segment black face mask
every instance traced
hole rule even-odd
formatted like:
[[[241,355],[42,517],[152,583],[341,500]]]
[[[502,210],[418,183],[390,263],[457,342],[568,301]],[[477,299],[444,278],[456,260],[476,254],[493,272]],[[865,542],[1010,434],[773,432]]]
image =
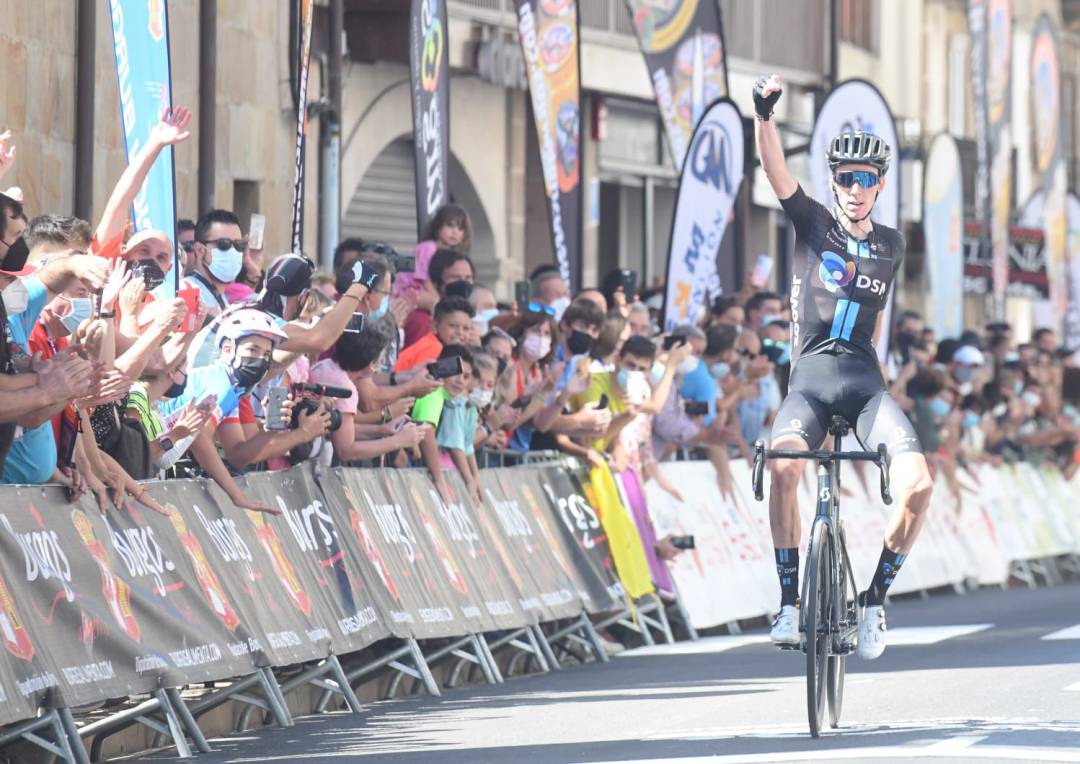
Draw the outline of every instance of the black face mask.
[[[151,292],[163,283],[165,279],[165,274],[157,264],[153,260],[146,259],[138,261],[131,266],[132,278],[143,278],[146,291]]]
[[[234,360],[232,368],[234,378],[238,386],[250,391],[262,380],[269,370],[271,365],[271,360],[267,358],[239,357]]]
[[[29,250],[22,235],[20,236],[10,244],[6,253],[0,263],[0,270],[11,271],[19,271],[24,268],[29,255]]]
[[[566,344],[570,352],[575,355],[581,355],[589,352],[593,343],[593,337],[583,331],[577,330],[573,330],[567,339]]]
[[[163,393],[163,397],[171,399],[179,397],[183,393],[186,388],[187,379],[187,375],[185,375],[183,381],[179,383],[172,383],[168,389]]]

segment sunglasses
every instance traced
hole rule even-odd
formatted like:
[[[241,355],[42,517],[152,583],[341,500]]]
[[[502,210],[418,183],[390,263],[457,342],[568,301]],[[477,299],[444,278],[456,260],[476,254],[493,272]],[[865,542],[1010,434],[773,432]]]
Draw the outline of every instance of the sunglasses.
[[[188,253],[191,253],[195,251],[196,242],[194,240],[181,242],[180,241],[180,245],[183,250]]]
[[[528,311],[536,313],[545,313],[552,317],[556,317],[556,310],[550,306],[537,303],[529,303],[528,307]]]
[[[200,242],[206,245],[211,246],[217,250],[226,251],[234,247],[238,252],[244,252],[247,248],[248,244],[245,239],[238,239],[234,240],[226,238],[220,238],[215,240],[204,240]]]
[[[851,188],[856,182],[864,189],[872,188],[878,185],[880,179],[878,175],[868,171],[843,171],[835,174],[835,180],[838,185],[844,188]]]

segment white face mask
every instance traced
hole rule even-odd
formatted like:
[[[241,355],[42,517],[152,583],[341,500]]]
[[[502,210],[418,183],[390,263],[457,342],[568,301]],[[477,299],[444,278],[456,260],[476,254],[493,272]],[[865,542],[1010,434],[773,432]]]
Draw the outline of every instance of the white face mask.
[[[571,303],[570,297],[560,297],[552,302],[550,306],[555,312],[555,317],[556,321],[560,321],[564,312],[568,308]]]
[[[536,361],[548,355],[551,349],[551,337],[533,333],[526,336],[522,344],[522,351],[529,360]]]
[[[489,390],[485,390],[478,388],[474,388],[469,395],[469,400],[476,408],[481,409],[486,407],[491,403],[493,396],[493,391]]]
[[[477,328],[481,336],[487,334],[489,330],[489,322],[500,314],[498,308],[491,308],[478,312],[472,321]]]
[[[207,267],[213,277],[219,281],[229,283],[234,282],[243,267],[243,255],[233,247],[227,250],[211,249],[212,255],[210,263]]]
[[[12,316],[19,315],[27,309],[29,302],[29,293],[25,285],[21,279],[17,279],[2,290],[2,295],[3,303],[8,316]]]
[[[692,372],[696,370],[701,362],[699,357],[691,356],[690,357],[681,362],[677,367],[677,372],[684,375]]]

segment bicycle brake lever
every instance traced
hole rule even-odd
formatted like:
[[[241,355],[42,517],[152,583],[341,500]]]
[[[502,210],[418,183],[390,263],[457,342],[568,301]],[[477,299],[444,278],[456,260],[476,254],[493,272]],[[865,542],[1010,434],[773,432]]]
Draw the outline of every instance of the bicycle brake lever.
[[[763,483],[764,455],[765,447],[764,442],[759,440],[755,444],[755,456],[752,474],[753,489],[755,500],[759,502],[763,500]]]
[[[893,499],[891,494],[888,456],[885,444],[879,444],[878,449],[878,464],[880,471],[880,489],[882,500],[887,506],[892,504]]]

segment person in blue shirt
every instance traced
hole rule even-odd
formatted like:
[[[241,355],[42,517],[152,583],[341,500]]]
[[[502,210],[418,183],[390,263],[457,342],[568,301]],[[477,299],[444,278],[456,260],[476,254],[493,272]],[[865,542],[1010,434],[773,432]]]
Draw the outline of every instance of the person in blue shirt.
[[[218,453],[214,440],[217,427],[223,419],[237,410],[242,396],[249,393],[264,378],[271,368],[273,350],[288,338],[273,316],[259,308],[243,308],[223,316],[217,331],[217,341],[220,352],[218,359],[210,365],[190,370],[183,392],[173,398],[164,400],[158,408],[168,428],[189,403],[198,404],[209,398],[216,400],[213,416],[191,442],[191,452],[207,475],[215,480],[237,507],[248,510],[277,513],[274,509],[247,496],[235,481]],[[175,444],[161,444],[168,451]]]

